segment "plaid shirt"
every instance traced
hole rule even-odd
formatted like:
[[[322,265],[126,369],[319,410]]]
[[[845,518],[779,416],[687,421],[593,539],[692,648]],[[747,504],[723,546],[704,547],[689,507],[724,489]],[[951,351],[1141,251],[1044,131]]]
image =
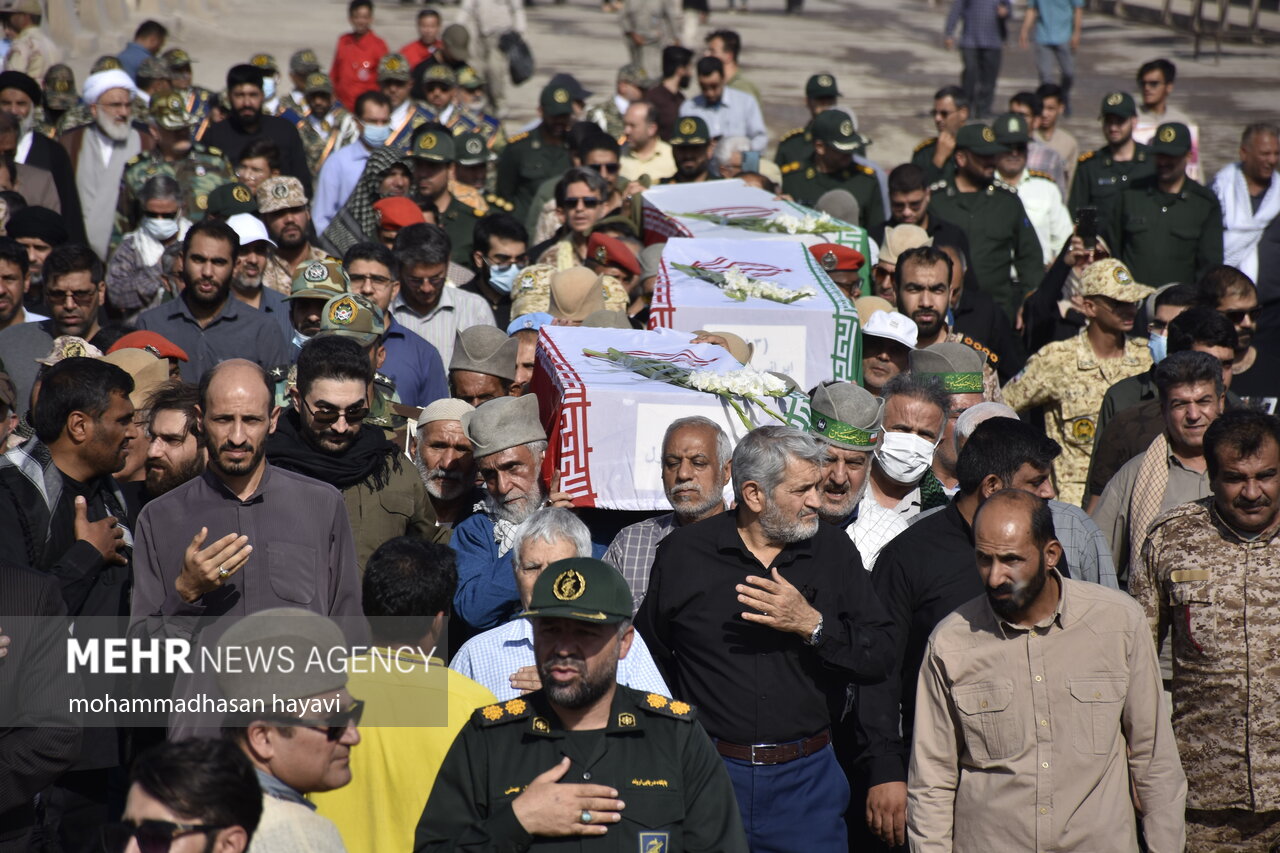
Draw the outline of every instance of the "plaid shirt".
[[[669,513],[639,522],[622,529],[616,536],[604,555],[603,560],[618,569],[626,580],[632,592],[634,609],[638,610],[647,590],[650,572],[658,545],[675,527],[675,513]]]

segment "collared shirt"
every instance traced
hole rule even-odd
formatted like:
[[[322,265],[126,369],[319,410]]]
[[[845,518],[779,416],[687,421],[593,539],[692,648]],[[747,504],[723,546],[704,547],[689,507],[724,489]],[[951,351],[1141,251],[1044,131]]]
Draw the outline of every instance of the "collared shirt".
[[[380,370],[395,382],[397,395],[402,403],[411,406],[424,407],[436,400],[449,396],[446,373],[440,354],[436,348],[416,333],[404,327],[391,316],[385,336],[386,359]]]
[[[952,36],[958,23],[963,20],[964,27],[959,43],[960,48],[1001,49],[1004,41],[1002,20],[996,12],[1002,6],[1007,13],[1011,13],[1011,4],[1006,0],[954,0],[945,21],[944,32],[948,37]]]
[[[1171,643],[1173,659],[1172,691],[1173,725],[1189,784],[1188,807],[1198,809],[1239,809],[1254,813],[1280,810],[1280,753],[1275,748],[1280,729],[1280,681],[1275,664],[1280,607],[1280,526],[1248,540],[1226,524],[1209,497],[1171,509],[1155,520],[1132,570],[1128,591],[1143,607],[1158,644]]]
[[[1124,593],[1061,577],[1052,570],[1048,582],[1061,584],[1056,612],[1031,629],[1011,625],[993,612],[985,594],[961,606],[939,624],[929,641],[918,683],[908,802],[908,834],[912,851],[1045,850],[1133,851],[1138,848],[1129,789],[1131,779],[1143,807],[1142,826],[1151,853],[1182,851],[1185,840],[1183,817],[1187,788],[1162,696],[1158,664],[1141,609]]]
[[[371,154],[370,149],[362,142],[357,140],[333,152],[325,161],[319,172],[315,194],[312,203],[312,219],[317,234],[322,234],[341,209],[357,185]]]
[[[654,183],[674,175],[677,170],[671,145],[659,139],[652,155],[643,159],[630,149],[625,150],[621,158],[619,175],[628,180],[639,180],[642,175],[648,175]]]
[[[826,728],[845,705],[848,683],[884,679],[891,666],[892,626],[873,591],[854,546],[842,531],[821,523],[814,537],[787,545],[766,568],[746,546],[738,530],[736,509],[673,531],[659,544],[647,593],[635,620],[668,684],[698,706],[705,727],[712,736],[738,744],[781,743],[805,738]],[[768,577],[770,569],[777,569],[822,616],[822,633],[816,646],[809,646],[804,638],[745,620],[735,589],[748,575]]]
[[[683,102],[680,107],[679,116],[696,116],[705,120],[712,138],[725,139],[732,137],[744,137],[750,140],[752,151],[763,152],[767,144],[767,132],[759,105],[751,95],[737,89],[726,87],[717,103],[712,104],[701,94]]]
[[[674,512],[641,521],[620,530],[604,555],[604,561],[616,567],[626,580],[632,592],[634,610],[639,608],[648,586],[649,577],[658,545],[676,526]]]
[[[179,298],[144,311],[137,318],[137,327],[142,330],[156,331],[189,354],[189,361],[180,363],[183,381],[195,383],[212,367],[222,360],[233,358],[247,358],[268,370],[288,360],[287,340],[276,321],[266,314],[240,302],[228,293],[221,312],[203,329],[192,314],[185,298]]]
[[[657,113],[659,132],[662,139],[669,140],[673,133],[676,121],[680,114],[681,105],[685,102],[686,98],[682,92],[673,93],[660,83],[647,91],[644,99],[653,104]],[[21,154],[21,144],[18,152]]]
[[[869,572],[873,570],[881,549],[906,529],[914,518],[922,511],[920,487],[913,488],[893,509],[881,505],[873,493],[875,489],[874,484],[869,484],[866,493],[859,502],[857,509],[857,517],[852,526],[847,528],[847,534],[857,547],[863,567]]]
[[[438,351],[444,365],[450,364],[457,332],[478,325],[496,326],[493,313],[484,299],[478,295],[460,290],[455,287],[442,287],[438,304],[424,316],[406,302],[402,295],[397,295],[391,305],[391,313],[397,322],[410,331],[417,333]]]
[[[466,676],[491,691],[500,702],[519,697],[522,693],[511,686],[509,677],[522,667],[535,665],[532,625],[529,619],[517,617],[466,641],[450,663],[449,668]],[[621,684],[640,691],[669,695],[669,691],[642,637],[637,632],[626,657],[618,661],[616,680]]]

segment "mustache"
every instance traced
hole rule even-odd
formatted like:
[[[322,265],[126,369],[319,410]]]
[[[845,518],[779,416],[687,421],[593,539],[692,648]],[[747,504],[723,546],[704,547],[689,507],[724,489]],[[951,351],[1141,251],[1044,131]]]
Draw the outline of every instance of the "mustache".
[[[695,483],[685,483],[683,484],[677,484],[668,490],[668,494],[673,495],[688,492],[693,492],[701,494],[702,490],[700,486]]]
[[[224,443],[218,448],[219,452],[238,451],[253,452],[255,448],[252,444],[234,444],[228,441]]]
[[[1232,504],[1233,508],[1245,510],[1264,508],[1271,506],[1273,501],[1265,495],[1263,495],[1254,500],[1250,500],[1240,497],[1233,499]]]
[[[461,474],[454,471],[450,471],[440,468],[434,468],[427,471],[427,478],[458,482],[462,480]]]

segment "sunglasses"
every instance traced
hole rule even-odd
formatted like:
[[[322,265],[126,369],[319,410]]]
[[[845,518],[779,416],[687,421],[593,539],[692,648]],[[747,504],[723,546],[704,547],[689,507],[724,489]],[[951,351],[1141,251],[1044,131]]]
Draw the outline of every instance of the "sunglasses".
[[[182,837],[199,833],[207,835],[227,827],[222,826],[178,823],[158,820],[144,820],[136,824],[126,822],[106,824],[101,827],[101,837],[103,848],[108,853],[123,853],[131,840],[135,840],[141,853],[168,853],[173,842]]]
[[[564,200],[564,207],[567,209],[573,209],[581,206],[590,209],[596,209],[601,203],[601,199],[594,196],[586,196],[582,197],[569,197]]]
[[[272,718],[273,722],[324,730],[327,740],[331,742],[336,742],[340,740],[350,726],[359,725],[365,704],[363,700],[353,700],[352,705],[345,711],[337,713],[321,720],[289,717],[278,717]]]
[[[603,163],[601,164],[587,164],[584,168],[589,168],[596,171],[601,174],[617,174],[620,169],[620,163]]]
[[[303,399],[303,405],[316,423],[327,427],[337,422],[340,417],[345,418],[349,425],[357,426],[369,415],[370,410],[368,406],[354,406],[344,411],[329,408],[315,409]]]
[[[1233,310],[1224,311],[1220,312],[1231,321],[1235,325],[1240,325],[1244,321],[1246,317],[1255,324],[1261,313],[1261,307],[1256,307],[1251,309]]]

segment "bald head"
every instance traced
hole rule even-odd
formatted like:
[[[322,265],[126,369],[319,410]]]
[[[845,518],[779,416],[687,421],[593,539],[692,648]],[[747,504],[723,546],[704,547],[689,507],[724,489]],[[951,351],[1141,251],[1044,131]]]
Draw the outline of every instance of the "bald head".
[[[274,387],[266,371],[259,365],[248,360],[236,358],[221,362],[206,372],[199,385],[199,394],[201,406],[207,411],[214,395],[224,395],[238,390],[258,399],[268,413],[273,408],[274,394]]]
[[[1046,500],[1030,492],[1021,489],[1007,488],[992,494],[978,509],[974,518],[975,537],[981,525],[986,525],[983,529],[993,533],[1000,531],[1024,537],[1038,550],[1056,538],[1051,511]]]
[[[245,483],[254,483],[265,466],[265,448],[267,437],[273,430],[280,410],[274,406],[274,392],[266,373],[258,364],[241,359],[233,359],[219,364],[206,373],[200,384],[200,421],[209,456],[208,469],[234,489],[248,488]]]
[[[1054,535],[1052,517],[1046,501],[1026,491],[1005,489],[990,496],[975,513],[973,529],[976,561],[992,611],[1010,623],[1024,626],[1038,624],[1053,613],[1059,596],[1058,584],[1048,584],[1048,570],[1060,566],[1063,550]]]

